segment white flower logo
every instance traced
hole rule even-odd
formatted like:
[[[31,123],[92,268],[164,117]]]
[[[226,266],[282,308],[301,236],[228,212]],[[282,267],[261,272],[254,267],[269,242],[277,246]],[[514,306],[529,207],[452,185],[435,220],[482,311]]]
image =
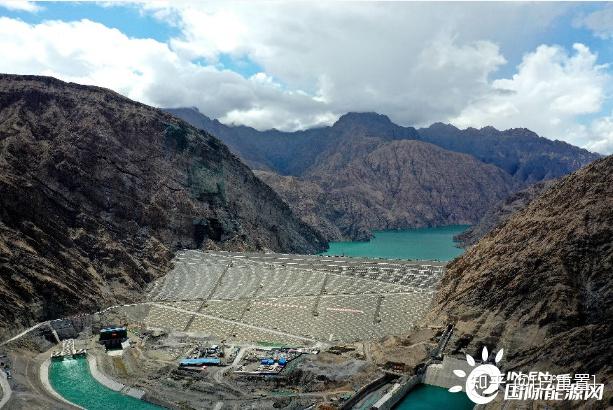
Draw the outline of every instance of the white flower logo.
[[[482,364],[473,369],[466,379],[465,387],[466,393],[470,400],[477,404],[485,404],[491,402],[497,395],[501,380],[501,373],[497,366],[489,364]],[[495,363],[499,363],[503,356],[503,349],[500,349],[495,356]],[[483,347],[482,354],[483,363],[488,359],[489,355],[487,347]],[[475,360],[468,353],[466,357],[467,362],[470,366],[475,367]],[[453,393],[462,391],[462,385],[455,385],[448,390]],[[455,375],[462,378],[466,377],[466,373],[462,370],[453,370]]]

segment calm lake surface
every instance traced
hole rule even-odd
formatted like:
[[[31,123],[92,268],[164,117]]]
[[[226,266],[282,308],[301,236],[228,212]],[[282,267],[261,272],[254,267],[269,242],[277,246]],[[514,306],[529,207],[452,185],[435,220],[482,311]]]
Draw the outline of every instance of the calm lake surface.
[[[92,377],[86,357],[80,357],[73,359],[66,359],[62,361],[52,361],[49,368],[49,381],[54,390],[67,400],[75,404],[77,404],[89,410],[161,410],[162,408],[144,401],[133,398],[107,388],[99,383]]]
[[[374,232],[374,238],[367,242],[330,242],[328,250],[322,255],[346,256],[397,259],[415,259],[449,261],[462,254],[463,249],[456,247],[453,237],[467,229],[470,225],[455,225],[446,227],[422,228],[403,230],[379,231]]]
[[[421,384],[414,389],[400,402],[394,408],[394,410],[437,410],[441,409],[452,410],[468,410],[472,409],[474,405],[465,393],[461,392],[457,393],[450,393],[447,389],[439,387]]]

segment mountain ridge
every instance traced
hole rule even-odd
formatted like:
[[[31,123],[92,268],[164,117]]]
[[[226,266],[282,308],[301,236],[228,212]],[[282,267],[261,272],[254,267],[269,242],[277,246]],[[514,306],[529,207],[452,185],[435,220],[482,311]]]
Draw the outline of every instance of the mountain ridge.
[[[206,248],[236,250],[273,250],[287,252],[314,253],[326,248],[323,239],[307,225],[295,218],[290,209],[272,189],[262,182],[215,137],[157,109],[130,100],[110,90],[65,82],[49,77],[25,76],[1,74],[0,80],[0,333],[12,322],[14,328],[40,320],[94,309],[131,300],[139,295],[149,282],[167,270],[173,251],[184,248]]]
[[[601,156],[562,142],[550,141],[526,129],[519,128],[501,131],[491,127],[460,129],[448,124],[436,123],[429,127],[420,129],[398,126],[385,115],[374,113],[346,113],[331,126],[295,132],[260,131],[247,127],[230,127],[209,118],[192,109],[169,109],[166,111],[190,121],[195,127],[209,128],[227,142],[229,147],[253,169],[262,171],[259,175],[276,190],[305,222],[315,223],[321,227],[320,232],[329,240],[364,240],[370,238],[372,230],[389,229],[400,229],[456,223],[476,224],[488,209],[503,199],[501,192],[507,195],[539,181],[563,176]],[[373,153],[398,141],[417,141],[445,151],[452,164],[456,154],[468,155],[483,164],[493,166],[508,174],[499,188],[484,180],[494,175],[489,171],[483,171],[485,192],[477,184],[463,199],[469,202],[457,202],[443,211],[438,218],[404,218],[405,223],[397,223],[408,210],[399,208],[408,204],[388,202],[384,207],[376,206],[383,218],[373,218],[365,210],[373,204],[373,198],[383,193],[377,188],[378,180],[367,181],[358,177],[351,183],[347,178],[352,162],[363,160]],[[440,193],[442,187],[449,188],[439,197],[448,202],[455,194],[453,189],[440,180],[428,187]],[[432,199],[420,194],[413,204],[416,209],[432,206]],[[403,156],[406,161],[396,164],[401,168],[411,168],[411,157]],[[461,214],[465,215],[451,220],[444,213]],[[358,184],[370,186],[372,191],[360,191]],[[466,205],[475,210],[468,213],[462,208]],[[289,191],[290,187],[300,192],[301,196]],[[439,152],[432,148],[430,155]],[[388,163],[388,172],[393,172]],[[347,187],[353,183],[353,190]]]
[[[416,139],[437,145],[448,150],[470,154],[487,163],[493,163],[513,175],[518,171],[510,162],[519,158],[508,158],[494,157],[495,151],[484,142],[492,142],[493,137],[502,138],[504,143],[517,138],[519,143],[534,142],[551,149],[551,154],[559,154],[565,150],[578,156],[577,160],[562,157],[564,168],[549,175],[535,176],[529,180],[530,174],[522,175],[523,181],[536,182],[545,178],[550,179],[568,174],[570,169],[574,170],[603,156],[560,140],[552,140],[542,137],[530,130],[522,127],[499,130],[492,126],[485,126],[479,129],[472,127],[461,129],[438,121],[428,127],[416,129],[410,126],[401,126],[394,123],[386,115],[373,112],[349,112],[340,116],[332,126],[326,126],[291,132],[272,130],[260,130],[247,126],[226,125],[203,114],[196,107],[191,108],[162,108],[166,111],[181,118],[198,123],[195,127],[210,127],[214,125],[222,140],[229,139],[233,131],[246,130],[251,138],[260,138],[260,143],[279,143],[279,138],[286,137],[297,139],[313,137],[314,133],[325,133],[327,138],[334,134],[335,128],[346,128],[350,125],[357,126],[386,139]],[[284,175],[301,176],[306,169],[299,168],[288,173],[286,169],[263,169]],[[525,147],[513,147],[517,152],[530,153],[534,147]],[[480,156],[471,151],[479,144],[485,145]],[[276,134],[276,140],[265,141],[269,134]],[[251,165],[249,155],[245,155],[245,160],[253,169],[260,169]],[[314,137],[312,142],[319,143],[321,138]],[[470,145],[462,148],[461,143],[467,143],[467,139]],[[241,150],[241,146],[235,146],[238,154]],[[328,147],[324,144],[320,151]],[[389,127],[382,130],[383,126]]]

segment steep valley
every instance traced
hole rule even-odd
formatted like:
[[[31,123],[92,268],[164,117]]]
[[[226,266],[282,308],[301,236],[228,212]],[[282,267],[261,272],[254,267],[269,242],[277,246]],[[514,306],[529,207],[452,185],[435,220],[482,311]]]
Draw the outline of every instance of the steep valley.
[[[484,236],[493,229],[504,222],[514,213],[522,209],[538,196],[551,186],[557,180],[547,180],[529,186],[523,190],[513,193],[502,201],[488,209],[481,219],[476,223],[460,234],[454,237],[461,247],[466,248],[475,244]]]
[[[364,156],[357,155],[342,168],[317,172],[305,180],[294,177],[285,177],[270,173],[255,172],[290,204],[295,204],[294,211],[305,221],[314,222],[327,238],[337,240],[348,238],[362,240],[370,238],[372,229],[398,229],[412,227],[470,224],[479,219],[484,209],[506,197],[514,188],[514,182],[511,177],[497,167],[485,164],[467,155],[449,152],[430,144],[412,140],[401,140],[381,145]]]

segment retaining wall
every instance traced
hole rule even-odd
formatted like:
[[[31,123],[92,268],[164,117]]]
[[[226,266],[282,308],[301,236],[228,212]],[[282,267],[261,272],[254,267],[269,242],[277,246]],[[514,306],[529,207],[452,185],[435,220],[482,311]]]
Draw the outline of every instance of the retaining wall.
[[[464,360],[458,359],[451,357],[445,356],[442,363],[432,364],[428,366],[425,373],[424,382],[426,384],[432,385],[440,387],[449,388],[455,385],[464,385],[465,379],[458,378],[453,372],[453,370],[457,369],[465,371],[467,375],[472,371],[472,367]]]
[[[130,387],[116,381],[103,374],[98,370],[97,365],[96,358],[92,355],[88,355],[88,361],[91,373],[94,378],[101,384],[107,387],[112,390],[117,391],[135,398],[140,399],[144,396],[145,392],[142,390]]]

